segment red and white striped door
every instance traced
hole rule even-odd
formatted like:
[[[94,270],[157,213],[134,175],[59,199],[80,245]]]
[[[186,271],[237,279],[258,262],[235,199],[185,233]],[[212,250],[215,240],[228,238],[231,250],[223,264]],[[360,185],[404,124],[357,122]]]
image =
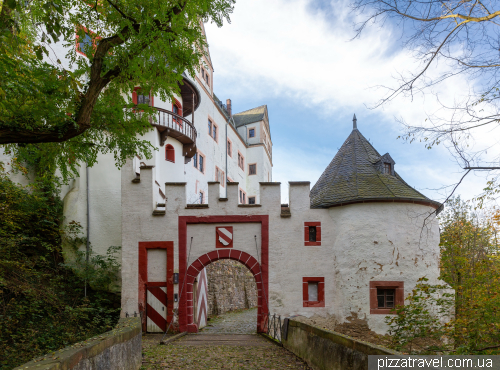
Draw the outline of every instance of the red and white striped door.
[[[146,312],[147,316],[147,332],[165,332],[167,328],[167,288],[165,283],[165,286],[147,286],[147,308]]]

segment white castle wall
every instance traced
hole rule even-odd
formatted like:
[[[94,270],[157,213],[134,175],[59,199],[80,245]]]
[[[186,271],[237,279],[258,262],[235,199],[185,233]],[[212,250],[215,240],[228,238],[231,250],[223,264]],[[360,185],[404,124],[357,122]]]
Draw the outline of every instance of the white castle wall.
[[[433,282],[437,282],[438,270],[439,235],[436,220],[422,233],[422,221],[432,209],[422,205],[398,203],[381,203],[355,204],[327,209],[309,209],[309,183],[290,183],[290,218],[281,218],[280,184],[260,184],[261,204],[254,206],[242,206],[237,203],[237,185],[228,185],[228,201],[220,201],[212,190],[219,184],[209,184],[208,208],[196,209],[187,208],[183,184],[167,185],[165,191],[167,198],[167,210],[164,216],[152,216],[151,185],[155,170],[150,168],[151,176],[141,175],[141,184],[135,184],[122,175],[123,209],[122,217],[123,233],[123,266],[122,275],[124,282],[122,292],[123,312],[137,310],[138,295],[137,278],[137,251],[139,241],[174,241],[174,271],[179,272],[179,245],[178,216],[248,215],[269,215],[269,291],[268,296],[270,311],[283,315],[332,316],[341,323],[355,312],[361,319],[366,319],[370,328],[379,333],[384,333],[387,329],[383,321],[384,315],[370,314],[369,282],[375,280],[386,280],[404,281],[405,295],[409,293],[419,278],[425,275]],[[193,242],[189,259],[189,263],[215,248],[215,224],[188,225],[188,249],[191,235]],[[234,224],[234,248],[243,250],[259,260],[260,242],[260,228],[251,223]],[[302,294],[302,277],[325,277],[325,307],[303,307]],[[304,222],[322,222],[322,245],[313,247],[304,245]],[[257,234],[257,249],[253,236]],[[180,287],[175,286],[176,293]]]

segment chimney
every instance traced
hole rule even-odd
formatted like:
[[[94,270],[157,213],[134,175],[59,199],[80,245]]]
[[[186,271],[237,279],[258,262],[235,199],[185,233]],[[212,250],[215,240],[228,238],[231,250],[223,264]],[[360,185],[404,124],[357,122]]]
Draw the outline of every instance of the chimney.
[[[230,119],[232,116],[231,100],[232,99],[227,99],[226,101],[227,111],[229,115]]]

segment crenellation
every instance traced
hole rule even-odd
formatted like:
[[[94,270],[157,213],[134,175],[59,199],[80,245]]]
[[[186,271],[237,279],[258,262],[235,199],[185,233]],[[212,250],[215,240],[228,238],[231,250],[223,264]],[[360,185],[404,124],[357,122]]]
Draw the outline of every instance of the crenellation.
[[[170,211],[177,211],[177,212],[181,209],[186,207],[187,203],[186,198],[186,182],[166,182],[165,185],[166,208],[167,212]]]
[[[310,182],[306,181],[297,182],[291,181],[289,183],[289,205],[290,211],[292,215],[300,213],[310,209]]]
[[[215,207],[218,205],[220,196],[220,182],[208,182],[208,198],[207,196],[208,203],[210,207]]]
[[[260,203],[264,208],[268,212],[272,214],[279,215],[281,211],[281,182],[259,182],[260,190]]]

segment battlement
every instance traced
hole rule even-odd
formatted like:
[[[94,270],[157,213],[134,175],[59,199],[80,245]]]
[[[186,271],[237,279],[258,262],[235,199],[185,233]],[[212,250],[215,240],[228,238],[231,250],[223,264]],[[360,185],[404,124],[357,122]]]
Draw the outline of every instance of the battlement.
[[[230,182],[226,184],[226,197],[220,197],[221,183],[213,181],[208,182],[207,204],[188,204],[187,199],[187,182],[167,182],[162,186],[155,181],[155,166],[141,166],[141,175],[140,182],[136,182],[132,179],[124,180],[122,185],[127,184],[127,187],[131,187],[133,197],[130,201],[136,203],[148,199],[152,199],[152,214],[159,216],[172,212],[183,213],[196,210],[199,215],[217,213],[236,214],[244,212],[257,213],[270,213],[282,214],[281,195],[281,182],[259,182],[260,198],[259,204],[240,204],[239,182]],[[310,209],[310,182],[301,181],[299,182],[289,182],[289,206],[286,210],[286,217],[293,217],[294,213]],[[165,199],[159,199],[157,193],[164,194]],[[123,171],[123,175],[127,174],[127,171]]]

